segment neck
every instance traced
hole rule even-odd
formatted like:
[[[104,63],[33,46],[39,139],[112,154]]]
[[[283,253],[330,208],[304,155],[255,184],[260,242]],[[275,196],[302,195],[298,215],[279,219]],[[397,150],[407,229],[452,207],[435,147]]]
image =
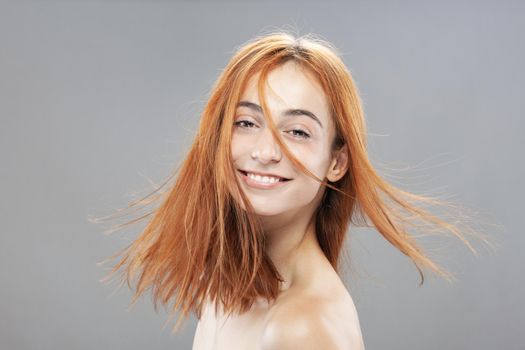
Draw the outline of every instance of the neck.
[[[289,218],[278,220],[287,224],[280,225],[273,220],[271,228],[267,220],[265,232],[267,239],[266,249],[269,256],[281,276],[285,280],[281,284],[281,291],[285,291],[295,285],[305,282],[308,276],[319,263],[320,259],[325,258],[317,240],[315,228],[315,220],[313,217],[313,212],[306,216],[303,211],[301,217]]]

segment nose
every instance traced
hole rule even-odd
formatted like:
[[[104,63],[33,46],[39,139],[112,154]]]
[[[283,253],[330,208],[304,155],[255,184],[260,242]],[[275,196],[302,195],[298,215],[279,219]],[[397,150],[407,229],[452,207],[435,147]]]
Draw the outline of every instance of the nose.
[[[280,162],[282,154],[278,145],[275,141],[271,132],[270,128],[264,128],[259,134],[253,146],[251,154],[252,158],[258,160],[264,164],[271,162]]]

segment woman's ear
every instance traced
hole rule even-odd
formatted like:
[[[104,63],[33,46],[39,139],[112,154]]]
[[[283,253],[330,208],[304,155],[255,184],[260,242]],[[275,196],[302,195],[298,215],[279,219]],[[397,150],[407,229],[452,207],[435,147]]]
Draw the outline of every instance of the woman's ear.
[[[331,162],[330,167],[326,176],[330,182],[335,182],[342,178],[345,174],[348,169],[349,164],[348,163],[349,156],[348,155],[348,151],[346,145],[343,145],[340,149],[335,151]]]

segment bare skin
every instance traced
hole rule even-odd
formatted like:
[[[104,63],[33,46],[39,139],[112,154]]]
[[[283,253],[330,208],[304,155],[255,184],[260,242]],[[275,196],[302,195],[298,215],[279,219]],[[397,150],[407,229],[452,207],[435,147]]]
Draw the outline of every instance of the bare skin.
[[[236,120],[239,124],[232,136],[232,156],[238,169],[274,174],[292,179],[282,186],[269,189],[254,188],[239,174],[239,179],[252,205],[262,220],[264,229],[268,239],[267,252],[284,280],[278,298],[271,303],[261,299],[257,300],[249,311],[227,317],[220,310],[215,314],[213,305],[208,304],[198,324],[194,339],[193,350],[252,349],[258,350],[315,349],[333,350],[338,349],[363,350],[364,346],[357,312],[351,296],[321,249],[316,237],[313,215],[320,203],[325,190],[318,182],[295,170],[291,162],[282,154],[257,108],[238,107]],[[271,115],[279,129],[283,129],[283,138],[294,155],[311,171],[319,177],[335,182],[345,174],[348,166],[348,155],[345,149],[333,154],[330,148],[335,132],[330,116],[327,98],[315,77],[291,60],[269,73],[268,80],[271,90],[267,94],[267,100]],[[258,78],[256,74],[248,83],[240,99],[260,106],[256,84]],[[283,115],[288,108],[298,108],[312,112],[319,121],[304,115],[276,118]],[[301,131],[308,133],[310,137],[301,137]]]
[[[193,350],[251,349],[258,350],[283,349],[336,349],[363,350],[364,346],[357,312],[353,300],[338,276],[324,256],[313,235],[308,234],[300,247],[300,259],[296,261],[293,284],[283,291],[271,305],[266,300],[258,300],[250,311],[243,314],[225,317],[219,309],[219,314],[215,314],[212,305],[208,304],[202,318],[198,323],[193,346]],[[290,334],[292,342],[297,334],[297,339],[311,339],[304,343],[281,344],[280,340]],[[322,323],[318,324],[313,318],[322,315]],[[314,336],[319,326],[322,330],[321,336]]]

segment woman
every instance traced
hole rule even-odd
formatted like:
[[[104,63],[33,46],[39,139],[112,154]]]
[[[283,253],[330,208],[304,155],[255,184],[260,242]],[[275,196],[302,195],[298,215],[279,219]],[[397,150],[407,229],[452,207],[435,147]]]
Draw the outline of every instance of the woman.
[[[242,188],[262,224],[266,243],[266,253],[282,277],[277,299],[270,305],[259,299],[249,311],[234,317],[226,317],[207,308],[197,327],[193,349],[295,349],[300,341],[307,341],[311,349],[364,349],[357,313],[351,298],[317,240],[314,214],[324,196],[325,188],[316,181],[296,170],[275,141],[264,115],[271,115],[276,126],[293,155],[319,178],[335,183],[347,173],[348,153],[345,147],[336,148],[335,127],[331,118],[330,103],[315,75],[296,60],[290,59],[276,67],[268,74],[268,85],[272,88],[265,92],[268,114],[264,113],[258,93],[259,73],[253,75],[244,90],[235,110],[231,143],[232,160]],[[246,206],[243,200],[235,197],[244,210]]]
[[[110,275],[125,266],[122,284],[138,276],[133,304],[148,287],[152,289],[155,307],[159,300],[165,305],[174,300],[172,315],[181,310],[175,330],[184,316],[193,311],[199,319],[193,349],[365,349],[357,313],[351,297],[338,275],[339,258],[350,223],[375,227],[390,243],[413,261],[423,281],[422,268],[428,268],[449,280],[452,276],[427,257],[408,232],[407,226],[435,231],[446,230],[457,236],[475,252],[463,235],[466,231],[429,213],[415,203],[438,205],[449,208],[451,204],[432,198],[408,193],[392,186],[378,176],[367,157],[365,120],[359,96],[351,75],[333,47],[327,42],[310,35],[297,38],[287,33],[279,32],[257,37],[240,47],[218,79],[203,112],[196,138],[186,158],[174,174],[176,181],[167,191],[160,191],[167,182],[149,196],[130,206],[162,200],[142,234],[130,245],[120,252],[124,256],[113,268]]]

